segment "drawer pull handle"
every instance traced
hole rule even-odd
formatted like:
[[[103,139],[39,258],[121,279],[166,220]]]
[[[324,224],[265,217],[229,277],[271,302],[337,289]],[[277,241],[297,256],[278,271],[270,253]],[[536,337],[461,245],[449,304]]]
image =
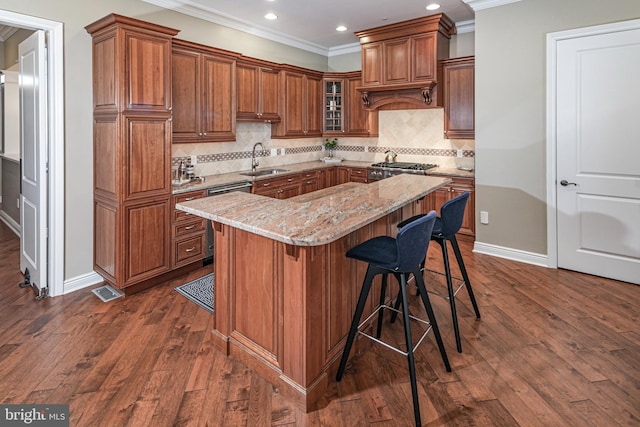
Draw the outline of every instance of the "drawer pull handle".
[[[293,180],[293,178],[290,178],[286,181],[288,182],[292,182]]]
[[[190,230],[196,227],[194,226],[196,225],[190,225],[192,226],[188,226],[183,229],[185,230]]]
[[[196,250],[196,247],[192,247],[184,250],[186,251],[184,252],[188,252],[188,253],[192,252]]]
[[[269,183],[265,183],[264,182],[263,187],[267,187],[271,184]]]
[[[184,201],[190,201],[195,199],[195,197],[187,197],[189,198],[185,198]]]

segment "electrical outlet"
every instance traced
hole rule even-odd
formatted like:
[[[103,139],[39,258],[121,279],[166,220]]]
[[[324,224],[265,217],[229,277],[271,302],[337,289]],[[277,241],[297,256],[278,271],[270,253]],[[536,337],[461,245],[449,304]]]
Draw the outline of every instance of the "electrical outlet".
[[[457,156],[458,158],[462,158],[463,156],[463,150],[461,149],[457,149]]]
[[[192,155],[191,158],[191,163],[192,165],[196,165],[197,163],[197,155]]]
[[[489,222],[489,215],[487,211],[480,211],[480,220],[481,224],[488,224]]]

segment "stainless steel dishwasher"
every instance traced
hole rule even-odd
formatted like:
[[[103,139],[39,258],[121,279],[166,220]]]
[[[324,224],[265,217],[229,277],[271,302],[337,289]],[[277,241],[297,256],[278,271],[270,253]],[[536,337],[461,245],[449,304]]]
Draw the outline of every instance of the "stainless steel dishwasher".
[[[218,195],[235,191],[246,192],[251,192],[252,185],[251,182],[242,182],[225,185],[223,185],[207,188],[207,197],[217,196]],[[213,229],[210,221],[208,219],[206,226],[206,241],[207,249],[205,258],[203,262],[205,265],[212,263],[213,259],[214,242],[213,235]]]

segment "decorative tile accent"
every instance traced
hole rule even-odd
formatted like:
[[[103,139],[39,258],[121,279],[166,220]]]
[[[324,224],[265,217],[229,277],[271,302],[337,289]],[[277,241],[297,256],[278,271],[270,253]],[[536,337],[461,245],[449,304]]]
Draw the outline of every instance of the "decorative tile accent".
[[[423,148],[401,147],[389,147],[371,146],[367,148],[369,152],[378,153],[384,153],[389,150],[392,150],[398,154],[421,155],[449,157],[456,157],[457,153],[456,150],[446,149],[433,149]],[[463,150],[463,157],[474,157],[476,151],[470,150]]]
[[[298,154],[322,151],[322,146],[305,146],[307,147],[302,147],[284,148],[285,155],[286,154]]]
[[[197,155],[197,163],[208,163],[213,162],[233,160],[242,159],[248,159],[252,158],[252,151],[243,151],[239,152],[217,153],[215,154]],[[257,158],[258,157],[266,157],[270,156],[270,150],[257,150],[255,154]]]
[[[365,146],[361,146],[343,145],[337,145],[334,149],[334,151],[338,151],[359,152],[364,152],[365,150]]]

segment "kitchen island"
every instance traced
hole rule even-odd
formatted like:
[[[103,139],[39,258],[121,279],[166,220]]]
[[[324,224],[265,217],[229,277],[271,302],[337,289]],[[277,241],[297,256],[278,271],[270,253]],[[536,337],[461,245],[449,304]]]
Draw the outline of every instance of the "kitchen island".
[[[306,411],[312,410],[324,392],[337,367],[366,268],[364,264],[344,257],[348,249],[370,238],[381,235],[395,235],[397,223],[416,214],[425,212],[424,196],[451,182],[448,178],[406,174],[367,184],[347,183],[284,200],[274,199],[254,194],[236,192],[177,204],[175,208],[212,220],[214,232],[214,265],[215,279],[214,332],[216,346],[226,354],[239,359],[277,387]],[[372,311],[374,304],[372,300],[367,310]]]

